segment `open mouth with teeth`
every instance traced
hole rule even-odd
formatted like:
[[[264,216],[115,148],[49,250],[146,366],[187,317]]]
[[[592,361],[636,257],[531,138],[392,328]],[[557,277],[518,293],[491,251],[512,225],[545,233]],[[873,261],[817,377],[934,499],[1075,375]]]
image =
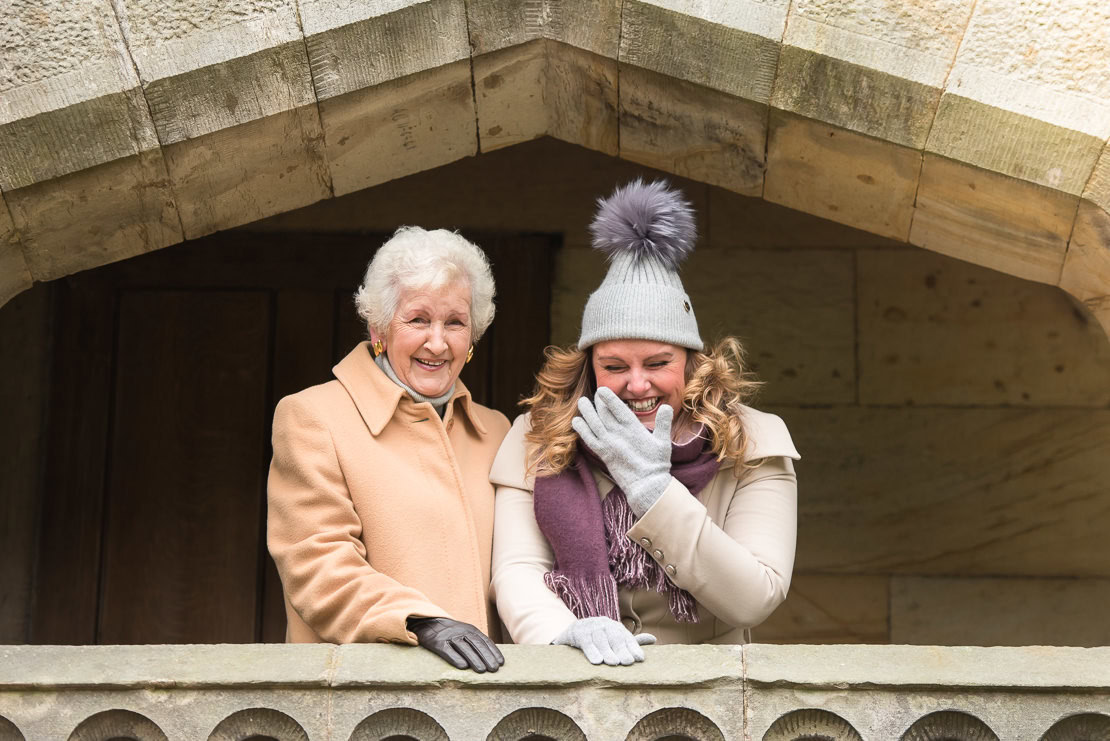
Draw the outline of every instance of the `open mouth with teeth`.
[[[445,360],[426,360],[414,358],[415,363],[420,367],[426,370],[434,371],[444,366],[448,362]]]
[[[641,414],[652,413],[660,403],[661,397],[654,397],[647,399],[623,399],[626,404],[634,413]]]

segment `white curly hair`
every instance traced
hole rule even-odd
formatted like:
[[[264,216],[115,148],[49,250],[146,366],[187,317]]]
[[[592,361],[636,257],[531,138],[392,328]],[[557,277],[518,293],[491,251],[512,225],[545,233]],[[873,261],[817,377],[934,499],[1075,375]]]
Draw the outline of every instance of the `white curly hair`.
[[[471,342],[476,343],[488,328],[494,317],[495,286],[489,262],[482,250],[457,233],[444,229],[430,231],[414,226],[403,226],[378,250],[368,266],[361,285],[354,295],[357,312],[370,330],[384,334],[398,307],[402,293],[408,290],[438,289],[456,280],[466,281],[470,289]]]

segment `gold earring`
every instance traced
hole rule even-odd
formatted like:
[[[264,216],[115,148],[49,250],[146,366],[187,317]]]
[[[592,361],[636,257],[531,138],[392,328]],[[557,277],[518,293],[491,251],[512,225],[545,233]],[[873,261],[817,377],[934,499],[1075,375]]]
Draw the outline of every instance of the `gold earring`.
[[[373,350],[375,356],[379,356],[383,351],[383,342],[379,339],[374,341],[372,346]]]
[[[468,363],[472,360],[474,352],[474,346],[472,345],[469,350],[465,362]]]

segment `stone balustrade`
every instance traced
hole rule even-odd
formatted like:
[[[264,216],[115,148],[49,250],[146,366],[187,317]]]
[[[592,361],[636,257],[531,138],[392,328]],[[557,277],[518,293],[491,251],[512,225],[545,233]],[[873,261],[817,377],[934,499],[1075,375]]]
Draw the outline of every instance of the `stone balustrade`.
[[[1110,648],[855,646],[648,646],[646,663],[631,667],[591,667],[573,648],[505,646],[506,666],[497,674],[482,675],[454,670],[427,652],[387,645],[206,645],[202,646],[0,647],[0,740],[46,741],[185,740],[238,741],[509,739],[631,739],[897,741],[1099,741],[1110,738]]]

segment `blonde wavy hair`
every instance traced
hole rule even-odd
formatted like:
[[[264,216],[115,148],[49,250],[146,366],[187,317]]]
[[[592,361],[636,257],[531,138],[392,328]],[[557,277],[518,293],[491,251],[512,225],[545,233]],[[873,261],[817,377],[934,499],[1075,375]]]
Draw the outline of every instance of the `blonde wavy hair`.
[[[707,352],[688,351],[685,373],[686,382],[681,410],[676,410],[676,422],[683,413],[696,424],[702,424],[709,435],[712,450],[721,462],[732,462],[737,478],[750,467],[744,460],[748,439],[740,417],[740,407],[752,398],[761,383],[753,379],[745,367],[743,346],[735,337],[724,337]],[[543,476],[560,473],[571,464],[576,454],[577,436],[570,423],[577,414],[577,400],[584,396],[592,398],[597,388],[589,352],[572,347],[563,348],[552,346],[545,350],[545,364],[537,375],[534,394],[520,403],[531,415],[531,429],[525,436],[530,448],[528,471]]]

